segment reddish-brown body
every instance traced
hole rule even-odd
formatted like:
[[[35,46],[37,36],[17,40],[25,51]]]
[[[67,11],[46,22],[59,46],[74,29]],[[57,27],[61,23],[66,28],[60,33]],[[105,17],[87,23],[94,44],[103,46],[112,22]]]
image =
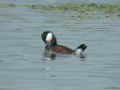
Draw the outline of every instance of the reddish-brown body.
[[[52,46],[50,47],[46,46],[46,49],[49,49],[49,47],[52,51],[63,54],[71,54],[75,51],[65,46],[59,45],[55,45],[57,46]]]

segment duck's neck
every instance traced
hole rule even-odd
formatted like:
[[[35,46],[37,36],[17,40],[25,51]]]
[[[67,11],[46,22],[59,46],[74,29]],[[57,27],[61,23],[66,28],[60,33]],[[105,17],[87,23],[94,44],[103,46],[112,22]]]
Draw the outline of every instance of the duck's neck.
[[[57,46],[57,41],[55,37],[51,42],[51,46]]]

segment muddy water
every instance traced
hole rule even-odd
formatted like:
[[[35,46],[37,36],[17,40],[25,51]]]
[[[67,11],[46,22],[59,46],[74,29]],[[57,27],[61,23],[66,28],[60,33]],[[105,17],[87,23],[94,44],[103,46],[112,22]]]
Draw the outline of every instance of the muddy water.
[[[23,7],[11,7],[7,8],[0,8],[0,90],[74,90],[72,89],[79,90],[120,90],[120,18],[116,17],[105,18],[102,14],[98,15],[94,15],[94,18],[89,18],[85,19],[75,18],[69,17],[69,14],[65,14],[54,11],[50,12],[39,9],[34,9]],[[86,58],[80,58],[76,56],[72,55],[59,55],[53,60],[43,55],[44,51],[44,45],[39,34],[46,30],[50,30],[55,33],[57,37],[58,43],[66,45],[72,48],[76,48],[78,46],[82,43],[88,44],[88,48],[85,53],[86,53]]]

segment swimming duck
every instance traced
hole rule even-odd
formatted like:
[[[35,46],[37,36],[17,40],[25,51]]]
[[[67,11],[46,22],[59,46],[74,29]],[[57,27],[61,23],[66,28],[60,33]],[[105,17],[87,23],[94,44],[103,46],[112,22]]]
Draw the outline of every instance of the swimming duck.
[[[57,53],[66,54],[72,54],[82,56],[80,57],[84,56],[83,54],[84,50],[88,47],[87,46],[86,44],[82,44],[75,49],[72,49],[68,47],[63,45],[59,45],[57,42],[56,37],[54,33],[50,31],[46,31],[41,34],[42,39],[46,45],[45,48],[45,50],[50,50]]]

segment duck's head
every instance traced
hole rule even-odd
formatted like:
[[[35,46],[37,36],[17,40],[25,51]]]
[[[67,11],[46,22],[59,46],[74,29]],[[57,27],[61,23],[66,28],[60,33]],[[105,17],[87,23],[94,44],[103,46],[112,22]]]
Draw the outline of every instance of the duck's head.
[[[46,45],[51,46],[57,45],[56,37],[55,36],[53,32],[49,31],[46,31],[41,34],[42,39]]]

